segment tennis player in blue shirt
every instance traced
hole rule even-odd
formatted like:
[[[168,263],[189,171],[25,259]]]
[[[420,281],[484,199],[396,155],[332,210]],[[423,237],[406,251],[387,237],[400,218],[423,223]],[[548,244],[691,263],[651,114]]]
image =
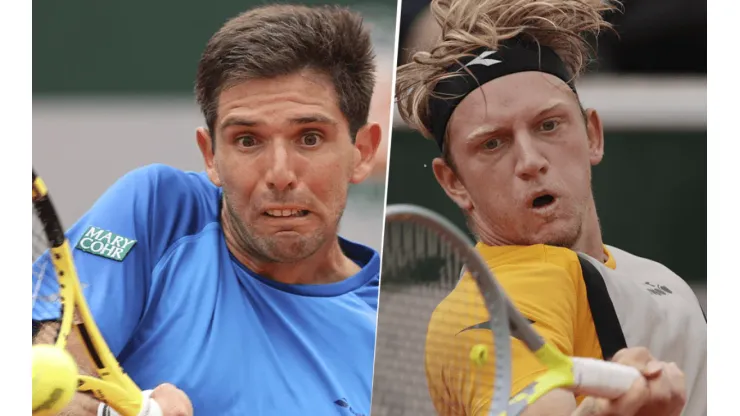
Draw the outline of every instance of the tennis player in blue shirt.
[[[166,415],[242,416],[251,415],[369,415],[378,291],[379,255],[371,248],[340,238],[337,233],[350,184],[361,182],[370,174],[382,134],[378,125],[367,122],[376,71],[370,38],[358,15],[341,8],[280,5],[254,9],[227,22],[209,41],[198,66],[196,92],[207,126],[197,130],[197,142],[205,162],[205,172],[186,172],[160,164],[134,170],[116,182],[68,232],[68,238],[74,246],[74,258],[92,313],[110,347],[126,371],[141,388],[150,391]],[[69,408],[72,414],[110,414],[110,408],[78,396]],[[34,326],[55,318],[34,307]],[[44,287],[40,296],[57,292],[55,287]]]

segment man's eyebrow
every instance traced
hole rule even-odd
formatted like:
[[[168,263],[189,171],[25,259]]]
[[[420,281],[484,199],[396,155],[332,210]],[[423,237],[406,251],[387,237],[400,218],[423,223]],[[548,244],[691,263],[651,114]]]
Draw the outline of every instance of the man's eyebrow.
[[[544,114],[552,111],[555,110],[561,109],[561,108],[566,106],[566,104],[562,101],[558,100],[551,103],[551,104],[544,108],[539,111],[538,112],[535,117],[536,118],[540,117]]]
[[[221,129],[225,129],[232,126],[241,126],[252,127],[261,124],[260,122],[241,117],[235,116],[231,116],[233,117],[228,117],[221,122],[220,127]]]
[[[316,123],[323,124],[328,124],[335,125],[339,123],[335,120],[326,116],[316,114],[318,115],[310,115],[297,117],[289,120],[290,124],[312,124]]]
[[[340,124],[335,120],[322,114],[311,114],[292,118],[287,121],[291,124],[299,125],[306,124],[324,124],[335,125]],[[220,127],[222,130],[232,126],[237,126],[252,127],[264,124],[264,122],[238,116],[231,116],[233,117],[228,117],[221,122]]]
[[[489,136],[502,130],[504,130],[495,125],[488,124],[490,125],[484,125],[477,128],[471,133],[466,137],[465,141],[470,142],[474,141],[481,137],[485,136]]]

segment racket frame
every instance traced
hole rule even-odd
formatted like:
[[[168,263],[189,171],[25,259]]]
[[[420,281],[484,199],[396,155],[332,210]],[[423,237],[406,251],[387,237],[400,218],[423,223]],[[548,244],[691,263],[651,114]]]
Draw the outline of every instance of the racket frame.
[[[88,394],[105,403],[123,416],[138,416],[143,405],[142,392],[129,376],[125,373],[106,343],[93,318],[83,293],[74,263],[69,241],[66,237],[44,182],[33,170],[33,207],[38,218],[43,225],[45,235],[50,246],[50,255],[60,289],[61,315],[60,326],[54,346],[61,349],[66,349],[69,336],[73,328],[83,342],[87,356],[94,365],[99,378],[79,374],[78,392]],[[75,323],[75,309],[79,313],[80,321]]]

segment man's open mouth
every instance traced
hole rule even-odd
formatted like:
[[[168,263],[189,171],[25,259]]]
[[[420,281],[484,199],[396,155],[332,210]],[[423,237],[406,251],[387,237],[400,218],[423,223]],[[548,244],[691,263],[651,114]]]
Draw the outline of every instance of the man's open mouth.
[[[553,203],[555,201],[555,197],[553,195],[549,194],[544,194],[533,199],[532,206],[534,208],[541,208],[546,207]]]
[[[272,209],[264,212],[263,215],[279,218],[280,217],[303,217],[309,214],[309,210],[289,209]]]

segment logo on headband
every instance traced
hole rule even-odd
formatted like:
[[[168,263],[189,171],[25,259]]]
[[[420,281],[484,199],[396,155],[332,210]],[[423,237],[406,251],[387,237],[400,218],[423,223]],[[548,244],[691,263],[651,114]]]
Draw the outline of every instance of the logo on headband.
[[[501,63],[502,61],[494,59],[486,59],[488,56],[493,55],[497,51],[487,50],[483,52],[464,66],[469,67],[475,65],[483,65],[488,67],[498,63]]]

